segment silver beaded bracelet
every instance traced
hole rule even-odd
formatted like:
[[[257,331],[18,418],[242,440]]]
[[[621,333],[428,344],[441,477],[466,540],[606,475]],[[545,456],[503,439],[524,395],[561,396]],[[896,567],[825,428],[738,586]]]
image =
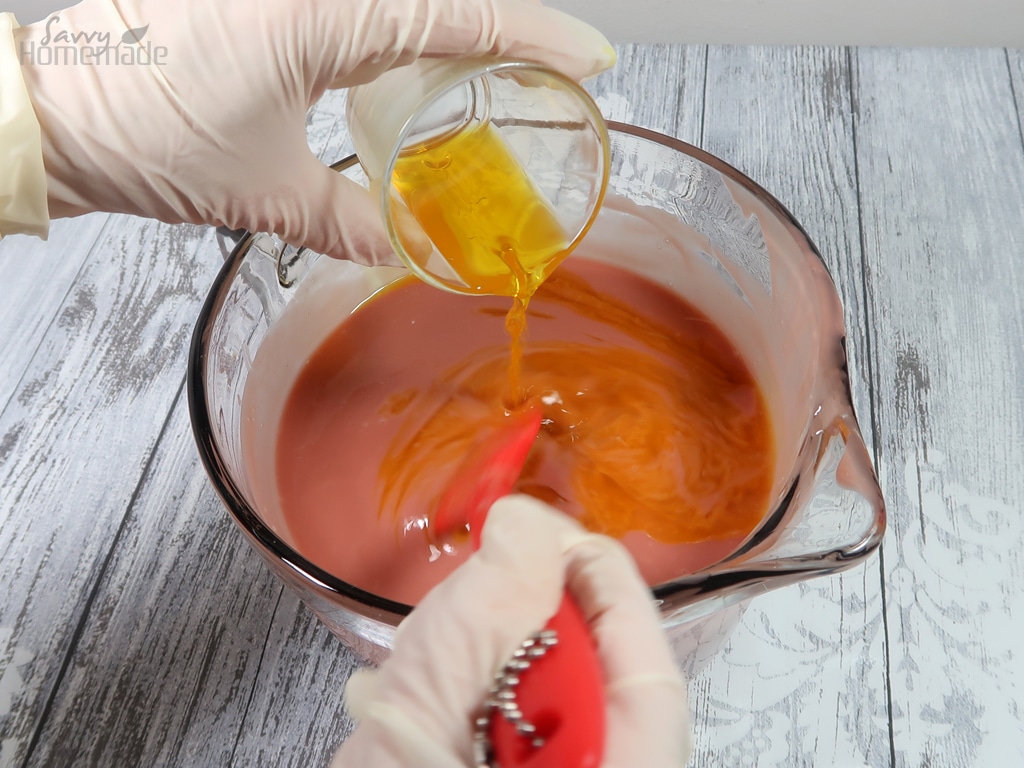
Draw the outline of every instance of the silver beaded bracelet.
[[[544,745],[544,739],[537,735],[537,727],[526,719],[518,704],[517,690],[522,674],[529,670],[534,661],[545,656],[549,649],[558,644],[557,631],[548,629],[537,632],[522,642],[502,668],[497,672],[487,695],[480,715],[475,718],[473,738],[475,768],[500,768],[495,760],[488,733],[492,719],[496,713],[513,725],[519,735],[530,740],[535,749]]]

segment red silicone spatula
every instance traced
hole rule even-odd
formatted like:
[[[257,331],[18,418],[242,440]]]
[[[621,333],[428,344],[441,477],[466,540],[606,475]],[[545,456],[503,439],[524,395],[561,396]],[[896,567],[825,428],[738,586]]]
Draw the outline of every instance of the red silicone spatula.
[[[509,415],[506,422],[489,434],[467,459],[459,466],[443,493],[433,520],[433,532],[439,537],[448,536],[457,531],[469,529],[474,549],[479,548],[482,527],[490,506],[498,499],[510,493],[519,477],[528,455],[540,430],[543,415],[540,408],[528,406]]]
[[[501,707],[493,710],[488,727],[488,737],[496,763],[503,768],[598,768],[603,757],[605,734],[605,703],[602,673],[595,646],[581,612],[569,594],[565,593],[558,609],[545,628],[556,634],[557,642],[539,654],[528,656],[529,668],[504,678],[506,695],[513,704],[511,717]],[[542,424],[540,408],[526,408],[509,416],[509,422],[493,434],[457,471],[443,494],[434,520],[435,532],[442,536],[469,527],[474,549],[480,546],[480,532],[491,504],[512,491]]]

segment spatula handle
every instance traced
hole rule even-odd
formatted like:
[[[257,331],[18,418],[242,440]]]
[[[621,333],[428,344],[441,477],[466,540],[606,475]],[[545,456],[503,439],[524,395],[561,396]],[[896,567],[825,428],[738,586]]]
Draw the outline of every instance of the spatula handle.
[[[492,716],[489,729],[489,738],[497,765],[501,768],[599,768],[603,756],[605,733],[605,701],[602,670],[595,646],[584,618],[572,597],[566,592],[555,614],[544,628],[553,632],[558,641],[538,657],[532,659],[526,654],[530,666],[521,673],[515,689],[515,699],[520,715],[515,722],[497,713]],[[533,733],[525,736],[520,725],[524,722],[532,726]]]

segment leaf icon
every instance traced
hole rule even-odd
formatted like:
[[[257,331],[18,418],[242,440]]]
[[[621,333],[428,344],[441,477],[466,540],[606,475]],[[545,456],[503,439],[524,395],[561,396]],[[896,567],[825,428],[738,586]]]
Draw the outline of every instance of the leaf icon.
[[[136,43],[140,43],[148,30],[150,24],[146,24],[145,26],[133,29],[130,29],[122,34],[122,42],[126,44]]]

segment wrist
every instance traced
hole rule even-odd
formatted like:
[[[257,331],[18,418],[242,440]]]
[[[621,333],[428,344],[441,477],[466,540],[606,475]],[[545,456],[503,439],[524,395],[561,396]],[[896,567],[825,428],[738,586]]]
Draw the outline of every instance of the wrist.
[[[50,218],[61,218],[90,213],[93,209],[70,183],[80,175],[73,166],[73,160],[77,153],[72,144],[73,130],[67,124],[67,113],[62,114],[59,101],[52,92],[60,83],[53,80],[66,80],[74,74],[74,65],[59,64],[40,55],[41,41],[46,33],[43,22],[15,28],[14,42],[28,99],[36,121],[46,202]]]
[[[43,155],[41,129],[28,92],[28,87],[20,61],[18,43],[19,26],[11,13],[0,13],[0,138],[0,235],[17,233],[32,234],[46,238],[50,217],[47,198],[47,180]]]

